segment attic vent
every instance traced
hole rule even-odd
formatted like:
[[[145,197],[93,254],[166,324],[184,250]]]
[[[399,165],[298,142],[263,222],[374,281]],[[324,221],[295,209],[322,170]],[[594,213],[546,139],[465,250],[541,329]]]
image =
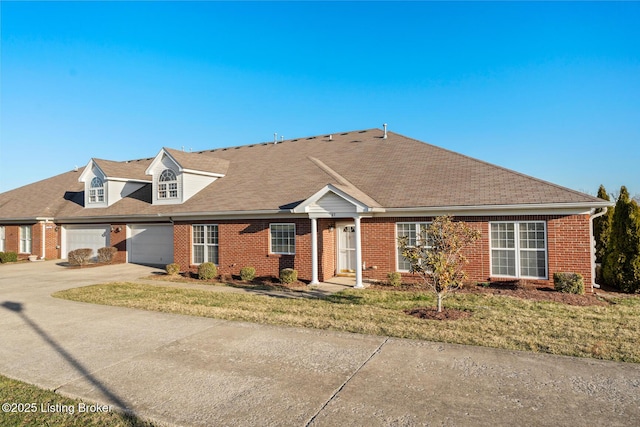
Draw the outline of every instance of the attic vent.
[[[307,140],[311,140],[317,138],[315,137],[316,136],[307,138]]]
[[[368,131],[364,130],[362,131],[357,132],[359,133],[364,133]]]
[[[383,139],[387,139],[387,125],[385,122],[383,125],[384,130]]]
[[[332,134],[329,135],[329,140],[330,140],[334,139],[332,138]]]
[[[344,132],[346,133],[342,133],[339,135],[348,135],[348,132]]]
[[[297,139],[294,139],[290,141],[295,142],[299,140]]]

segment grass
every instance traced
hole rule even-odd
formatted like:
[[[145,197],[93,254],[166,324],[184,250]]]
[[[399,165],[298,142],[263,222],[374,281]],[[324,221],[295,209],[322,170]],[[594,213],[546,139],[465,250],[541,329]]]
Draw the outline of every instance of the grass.
[[[83,401],[64,397],[52,391],[42,389],[35,386],[0,375],[0,403],[4,404],[0,414],[0,425],[4,427],[23,426],[82,426],[149,427],[154,425],[149,422],[143,421],[134,416],[122,414],[114,411],[101,413],[85,411],[80,413]],[[8,402],[10,408],[4,408]],[[12,408],[17,412],[11,412]],[[85,403],[89,405],[94,403]]]
[[[484,294],[455,294],[445,299],[445,307],[467,310],[473,313],[469,318],[452,321],[436,321],[419,319],[404,313],[405,309],[434,305],[434,297],[427,293],[372,290],[346,290],[322,299],[300,299],[278,298],[244,294],[129,283],[108,283],[56,292],[55,297],[78,301],[164,312],[267,324],[293,326],[472,345],[640,363],[640,348],[637,344],[640,334],[640,297],[613,298],[609,306],[573,306],[552,302],[531,301],[513,297]]]

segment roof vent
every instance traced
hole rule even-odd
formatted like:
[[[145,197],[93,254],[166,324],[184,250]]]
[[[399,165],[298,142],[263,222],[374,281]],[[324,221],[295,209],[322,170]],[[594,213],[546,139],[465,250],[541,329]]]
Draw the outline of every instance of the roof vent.
[[[277,133],[274,133],[274,142],[272,143],[276,144],[278,143],[277,138]]]
[[[329,135],[329,139],[331,142],[332,138],[332,134]]]
[[[387,125],[385,122],[383,125],[384,130],[383,139],[387,139]]]

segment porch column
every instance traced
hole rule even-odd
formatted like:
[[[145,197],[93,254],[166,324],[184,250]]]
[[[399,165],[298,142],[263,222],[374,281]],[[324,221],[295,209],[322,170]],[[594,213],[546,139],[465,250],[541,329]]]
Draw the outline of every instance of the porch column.
[[[355,229],[356,263],[356,281],[355,288],[364,288],[362,280],[362,259],[361,236],[360,216],[354,216],[355,225]]]
[[[311,246],[312,268],[312,278],[310,285],[319,284],[318,275],[318,248],[317,225],[317,218],[311,218]]]

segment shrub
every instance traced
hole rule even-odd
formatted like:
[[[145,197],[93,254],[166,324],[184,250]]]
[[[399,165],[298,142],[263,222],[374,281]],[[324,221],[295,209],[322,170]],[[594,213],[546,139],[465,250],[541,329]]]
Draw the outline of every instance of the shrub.
[[[180,265],[176,263],[172,263],[165,266],[166,270],[169,275],[177,275],[180,271]]]
[[[93,250],[89,248],[80,248],[82,249],[77,249],[69,252],[68,256],[68,260],[71,265],[79,265],[81,266],[87,264],[93,252]]]
[[[206,262],[198,265],[198,278],[201,280],[211,280],[217,276],[217,268],[215,264],[210,262]]]
[[[17,262],[18,258],[16,252],[13,252],[9,251],[7,252],[0,252],[0,263]]]
[[[640,292],[640,208],[636,202],[630,198],[628,191],[623,185],[620,192],[613,214],[611,230],[603,264],[603,276],[607,285],[614,285],[624,292]]]
[[[280,281],[284,284],[289,284],[293,283],[297,281],[298,271],[290,268],[285,268],[280,271],[280,276],[279,274]]]
[[[566,273],[558,272],[553,274],[554,284],[554,288],[558,291],[563,293],[567,293],[578,294],[583,295],[585,292],[585,288],[582,274],[574,273]]]
[[[103,263],[110,263],[112,262],[114,257],[117,252],[117,248],[113,247],[102,247],[104,248],[99,248],[97,251],[97,256],[98,262]]]
[[[401,274],[398,272],[390,272],[387,274],[387,278],[389,285],[396,287],[400,286],[401,284]]]
[[[252,281],[255,277],[256,269],[253,267],[248,266],[246,267],[241,268],[240,272],[240,276],[242,280],[247,281]]]

